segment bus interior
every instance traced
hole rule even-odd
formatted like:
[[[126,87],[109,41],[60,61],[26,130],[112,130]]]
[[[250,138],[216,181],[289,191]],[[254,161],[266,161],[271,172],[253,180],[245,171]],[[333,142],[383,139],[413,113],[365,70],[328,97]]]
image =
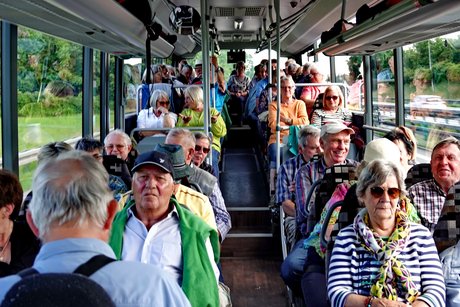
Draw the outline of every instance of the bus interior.
[[[66,141],[73,145],[80,137],[89,135],[102,140],[112,129],[122,129],[128,134],[135,135],[139,101],[136,93],[143,70],[151,64],[167,64],[175,67],[183,59],[202,62],[203,68],[211,65],[211,55],[219,55],[220,65],[231,57],[231,63],[224,63],[231,69],[238,60],[246,61],[248,76],[252,77],[256,54],[263,54],[268,61],[277,60],[278,69],[284,69],[284,60],[293,59],[300,67],[307,62],[319,62],[327,73],[327,81],[341,86],[364,144],[398,126],[407,126],[414,132],[418,145],[417,163],[429,163],[431,150],[436,142],[448,135],[460,138],[460,2],[449,0],[408,0],[392,1],[370,0],[253,0],[136,0],[0,0],[1,38],[1,137],[2,167],[18,174],[24,186],[29,189],[39,147],[50,141]],[[220,165],[220,185],[227,208],[232,218],[232,229],[222,245],[221,257],[223,276],[230,289],[234,306],[304,306],[304,302],[287,288],[279,276],[279,267],[287,252],[283,227],[284,214],[270,192],[266,152],[257,146],[249,126],[244,121],[242,126],[232,125],[223,143]],[[47,106],[44,92],[47,84],[58,79],[72,85],[73,94],[52,112],[41,112]],[[390,57],[394,64],[391,79],[378,79],[379,70],[388,69]],[[211,83],[214,73],[203,69],[203,84]],[[352,107],[351,98],[353,85],[358,83],[358,96]],[[420,91],[416,83],[418,74],[423,74],[423,87]],[[205,101],[211,101],[210,88],[203,87]],[[362,11],[364,7],[381,9]],[[230,114],[233,122],[238,121],[234,114]],[[231,71],[225,71],[225,79],[229,77]],[[282,162],[278,153],[277,167]],[[38,117],[48,118],[43,123]]]

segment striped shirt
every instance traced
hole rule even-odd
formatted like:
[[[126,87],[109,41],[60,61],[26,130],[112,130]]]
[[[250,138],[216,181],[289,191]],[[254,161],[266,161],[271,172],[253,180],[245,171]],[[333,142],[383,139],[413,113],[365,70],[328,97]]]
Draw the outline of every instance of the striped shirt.
[[[361,245],[357,238],[352,224],[340,231],[335,243],[329,267],[328,284],[328,295],[332,306],[344,306],[348,294],[356,294],[366,296],[370,296],[370,290],[380,269],[381,263]],[[431,233],[422,225],[410,223],[410,234],[407,240],[405,248],[398,257],[410,272],[415,286],[422,293],[416,300],[421,300],[430,306],[445,306],[445,285],[440,261]],[[397,289],[400,302],[404,300],[405,293],[401,293],[401,285],[397,284]]]
[[[311,125],[314,125],[320,128],[320,127],[328,122],[333,121],[341,121],[345,122],[346,125],[350,124],[352,120],[352,113],[346,109],[341,108],[337,108],[339,109],[334,113],[330,113],[326,112],[322,109],[318,109],[314,110],[311,119]]]
[[[295,201],[295,191],[291,193],[290,188],[294,182],[295,185],[295,176],[297,172],[301,167],[307,163],[301,154],[298,155],[284,162],[279,168],[276,186],[276,203],[280,205],[283,201],[290,200]]]
[[[426,227],[433,233],[436,225],[441,214],[441,212],[445,202],[446,194],[433,179],[429,179],[415,184],[408,189],[408,194],[417,210],[421,218],[422,225]]]

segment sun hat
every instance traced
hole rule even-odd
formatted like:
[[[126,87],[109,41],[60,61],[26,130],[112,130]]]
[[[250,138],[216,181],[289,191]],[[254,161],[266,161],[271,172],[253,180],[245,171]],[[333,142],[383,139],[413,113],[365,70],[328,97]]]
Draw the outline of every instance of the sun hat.
[[[337,121],[331,121],[321,126],[321,131],[320,135],[321,139],[325,134],[335,134],[340,132],[345,131],[349,132],[349,134],[354,134],[354,130],[350,128],[341,122]]]

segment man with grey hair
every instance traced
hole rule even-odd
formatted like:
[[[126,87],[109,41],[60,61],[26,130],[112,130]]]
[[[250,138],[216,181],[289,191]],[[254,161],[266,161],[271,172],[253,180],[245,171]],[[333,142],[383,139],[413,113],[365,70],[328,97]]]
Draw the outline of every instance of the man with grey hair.
[[[35,173],[32,187],[34,196],[27,211],[27,220],[32,230],[42,241],[43,245],[32,267],[41,273],[71,273],[94,257],[102,255],[115,260],[115,254],[107,243],[114,216],[117,210],[117,205],[107,184],[108,174],[100,163],[89,154],[79,151],[71,151],[39,165]],[[150,265],[134,262],[113,261],[101,267],[89,277],[103,287],[117,306],[191,306],[180,288],[160,270]],[[0,302],[11,286],[21,279],[17,274],[0,279]]]
[[[320,159],[307,163],[298,170],[295,177],[296,201],[296,217],[297,227],[300,232],[301,236],[305,239],[310,231],[307,227],[307,220],[316,220],[315,214],[315,210],[311,210],[306,202],[307,195],[314,182],[323,178],[326,168],[339,164],[358,165],[356,161],[346,159],[349,151],[350,139],[350,135],[355,133],[352,129],[340,122],[331,122],[321,127],[320,138],[320,144],[324,151]],[[307,254],[307,250],[303,248],[303,240],[299,240],[284,261],[281,268],[281,276],[287,285],[292,289],[299,290],[301,278],[304,272],[304,266]],[[314,199],[310,203],[314,203]]]
[[[415,184],[408,189],[408,194],[420,215],[422,224],[433,233],[443,208],[448,191],[454,184],[460,180],[460,143],[455,137],[449,137],[439,142],[433,149],[431,156],[431,170],[433,175],[433,179],[423,181]]]
[[[128,162],[129,154],[132,148],[132,143],[130,137],[123,130],[117,129],[112,131],[105,137],[104,142],[105,149],[107,154],[116,156],[124,161]]]
[[[278,170],[278,174],[276,186],[276,203],[281,206],[286,215],[285,226],[289,243],[291,244],[295,243],[295,218],[296,214],[295,201],[295,176],[298,170],[304,165],[309,162],[312,157],[322,152],[319,140],[320,134],[320,130],[317,128],[312,126],[308,126],[300,130],[298,140],[298,155],[284,162]]]
[[[224,240],[231,227],[231,218],[226,208],[222,194],[218,184],[217,178],[205,171],[195,166],[192,162],[193,157],[194,157],[196,141],[194,135],[189,130],[181,128],[176,128],[169,131],[164,144],[173,144],[182,146],[185,157],[185,162],[191,167],[191,173],[188,177],[189,182],[195,183],[199,185],[202,193],[209,197],[214,213],[221,242]]]

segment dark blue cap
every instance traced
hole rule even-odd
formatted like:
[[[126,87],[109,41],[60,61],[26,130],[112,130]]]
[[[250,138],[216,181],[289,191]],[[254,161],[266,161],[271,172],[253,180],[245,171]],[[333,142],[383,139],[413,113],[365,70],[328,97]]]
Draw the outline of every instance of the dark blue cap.
[[[143,166],[148,165],[152,165],[157,166],[161,168],[165,171],[173,175],[174,173],[174,168],[170,158],[167,154],[161,152],[155,151],[152,151],[141,154],[136,160],[132,172],[133,173],[140,169]]]

